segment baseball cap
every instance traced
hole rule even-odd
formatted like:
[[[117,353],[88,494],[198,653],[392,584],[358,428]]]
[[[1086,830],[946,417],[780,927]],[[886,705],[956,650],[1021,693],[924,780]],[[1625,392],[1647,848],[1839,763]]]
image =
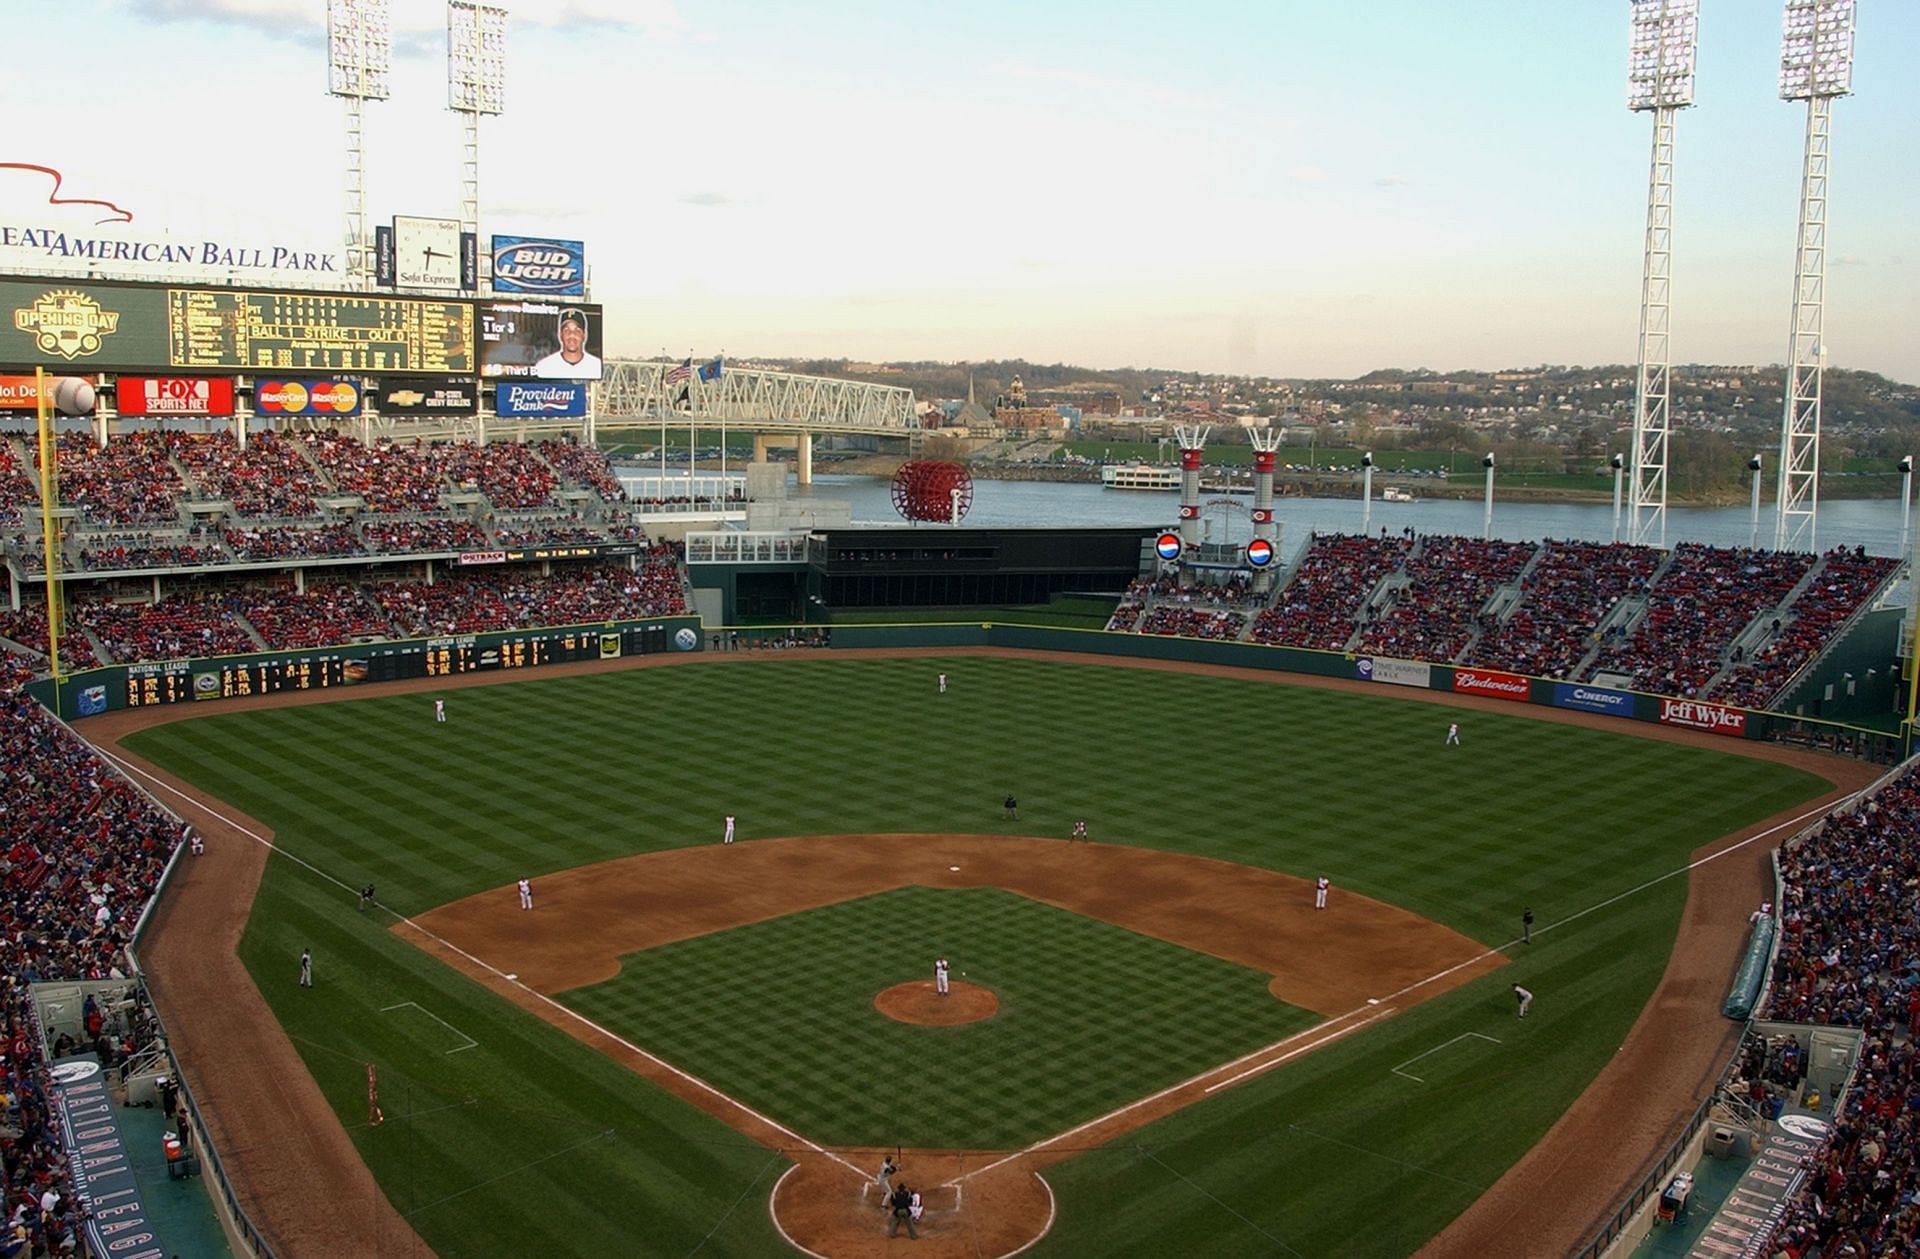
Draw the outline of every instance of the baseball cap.
[[[559,321],[561,325],[572,323],[583,329],[588,328],[587,320],[583,312],[577,308],[569,308],[561,312]]]

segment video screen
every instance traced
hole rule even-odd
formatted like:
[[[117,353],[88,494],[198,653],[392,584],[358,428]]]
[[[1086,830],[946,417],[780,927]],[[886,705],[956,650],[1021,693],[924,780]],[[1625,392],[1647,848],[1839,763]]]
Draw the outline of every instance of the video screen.
[[[598,381],[603,375],[601,306],[545,298],[541,300],[495,300],[478,303],[480,366],[482,378]]]

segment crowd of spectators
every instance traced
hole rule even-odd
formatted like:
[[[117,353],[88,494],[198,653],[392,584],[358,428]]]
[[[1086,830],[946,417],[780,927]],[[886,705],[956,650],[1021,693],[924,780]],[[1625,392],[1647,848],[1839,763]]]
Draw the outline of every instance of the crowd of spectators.
[[[129,570],[217,565],[230,562],[230,556],[209,526],[199,525],[188,529],[165,533],[153,531],[81,534],[77,536],[79,567],[95,571]]]
[[[1245,632],[1250,618],[1244,613],[1205,606],[1199,607],[1175,603],[1163,602],[1154,605],[1140,622],[1138,632],[1142,634],[1220,640],[1237,640]]]
[[[0,635],[26,649],[44,661],[49,652],[48,620],[45,603],[28,600],[16,611],[0,606]],[[100,663],[86,637],[70,628],[61,636],[62,670],[96,667]]]
[[[294,649],[337,645],[367,637],[394,638],[394,629],[377,602],[354,583],[311,584],[303,594],[288,587],[271,590],[250,589],[237,592],[228,600],[228,608],[246,619],[271,649]]]
[[[1773,1232],[1771,1253],[1805,1257],[1913,1255],[1920,1252],[1920,1023],[1920,923],[1912,909],[1920,880],[1920,792],[1910,772],[1857,808],[1833,814],[1815,834],[1779,853],[1783,885],[1779,938],[1768,1003],[1756,1016],[1792,1023],[1816,1023],[1861,1028],[1865,1038],[1854,1086],[1838,1107],[1804,1185]]]
[[[0,972],[4,985],[0,1008],[5,1046],[0,1075],[7,1111],[0,1132],[0,1168],[4,1168],[7,1253],[41,1255],[78,1254],[82,1209],[53,1120],[48,1066],[35,1028],[28,987],[31,983],[125,977],[125,947],[170,855],[184,839],[183,829],[107,768],[92,751],[15,688],[17,669],[0,665],[0,818],[5,821],[4,851],[0,853]]]
[[[1622,599],[1642,590],[1659,566],[1661,552],[1654,548],[1621,543],[1604,544],[1548,539],[1540,558],[1522,579],[1522,597],[1503,622],[1483,635],[1473,646],[1467,663],[1491,666],[1540,677],[1566,678],[1597,643],[1597,629]]]
[[[374,520],[363,517],[360,522],[361,535],[368,549],[375,553],[395,554],[429,552],[451,552],[488,549],[490,545],[486,533],[473,520],[437,518]]]
[[[550,506],[558,480],[554,472],[532,447],[518,442],[499,442],[482,445],[457,441],[444,446],[447,476],[461,489],[480,491],[497,509],[520,510]]]
[[[1872,597],[1899,566],[1896,558],[1866,555],[1864,548],[1839,548],[1822,555],[1820,567],[1788,607],[1780,629],[1746,659],[1736,662],[1709,693],[1723,703],[1763,708],[1788,684],[1804,665],[1826,648],[1835,636]]]
[[[17,524],[26,520],[32,512],[37,511],[38,494],[20,459],[15,454],[11,442],[0,435],[0,524]]]
[[[302,433],[305,452],[330,478],[339,491],[360,496],[371,512],[384,513],[436,512],[442,509],[443,464],[435,448],[417,440],[399,443],[383,437],[368,445],[345,433],[331,430]]]
[[[168,456],[165,440],[154,432],[134,432],[98,447],[89,434],[74,432],[60,434],[56,440],[59,503],[80,508],[85,520],[102,525],[171,523],[180,519],[178,500],[185,489]]]
[[[1743,548],[1717,548],[1691,542],[1678,544],[1648,590],[1646,612],[1630,633],[1608,643],[1594,669],[1629,674],[1632,688],[1694,699],[1719,671],[1735,637],[1766,610],[1778,607],[1811,568],[1814,555]]]
[[[354,525],[349,523],[336,523],[309,527],[295,526],[258,526],[229,524],[222,526],[222,534],[227,545],[241,562],[254,562],[298,558],[326,558],[365,555],[368,551]]]
[[[230,500],[238,516],[268,520],[305,519],[319,514],[317,498],[329,489],[295,442],[268,429],[251,434],[243,452],[232,434],[224,431],[204,434],[169,431],[164,435],[170,450],[197,483],[188,490],[192,500]]]
[[[1465,651],[1476,631],[1482,627],[1482,612],[1496,590],[1516,580],[1538,549],[1535,543],[1481,540],[1454,536],[1429,535],[1419,538],[1404,567],[1408,581],[1362,629],[1362,648],[1370,652],[1418,660],[1449,661]]]
[[[1380,581],[1403,564],[1413,541],[1404,535],[1375,537],[1315,533],[1293,579],[1279,594],[1275,604],[1257,615],[1250,634],[1255,642],[1337,651],[1344,649],[1358,627],[1358,612]]]
[[[118,663],[227,655],[259,650],[259,645],[226,612],[223,598],[209,593],[185,593],[165,596],[156,602],[77,601],[68,605],[69,624],[90,632]]]
[[[625,502],[627,497],[625,491],[613,474],[607,456],[597,447],[583,446],[569,439],[538,442],[536,448],[549,465],[570,483],[592,490],[609,503]]]

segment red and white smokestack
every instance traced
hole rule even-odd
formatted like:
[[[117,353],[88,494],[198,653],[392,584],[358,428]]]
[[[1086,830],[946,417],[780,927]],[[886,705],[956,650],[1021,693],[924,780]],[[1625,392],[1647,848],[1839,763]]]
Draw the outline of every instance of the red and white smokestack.
[[[1280,434],[1272,428],[1250,430],[1249,439],[1254,451],[1253,461],[1254,473],[1254,501],[1252,516],[1254,538],[1273,543],[1276,537],[1273,509],[1273,486],[1276,455]],[[1270,566],[1256,571],[1254,575],[1254,589],[1268,590],[1274,577]]]
[[[1200,474],[1204,444],[1211,426],[1176,426],[1174,432],[1181,450],[1182,470],[1180,508],[1180,533],[1184,549],[1190,550],[1200,543]]]

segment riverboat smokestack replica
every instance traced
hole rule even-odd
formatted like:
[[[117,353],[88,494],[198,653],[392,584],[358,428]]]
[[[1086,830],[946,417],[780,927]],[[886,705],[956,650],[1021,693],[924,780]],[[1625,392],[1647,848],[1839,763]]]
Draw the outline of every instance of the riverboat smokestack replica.
[[[1255,540],[1264,540],[1271,548],[1276,536],[1273,512],[1273,484],[1276,454],[1281,436],[1275,429],[1250,429],[1249,440],[1254,452],[1254,503],[1252,513],[1253,533]],[[1271,589],[1273,578],[1271,566],[1255,570],[1253,589],[1263,592]]]
[[[1182,469],[1179,514],[1183,553],[1192,553],[1200,541],[1200,473],[1204,444],[1210,431],[1209,425],[1178,425],[1173,430],[1180,447]]]

